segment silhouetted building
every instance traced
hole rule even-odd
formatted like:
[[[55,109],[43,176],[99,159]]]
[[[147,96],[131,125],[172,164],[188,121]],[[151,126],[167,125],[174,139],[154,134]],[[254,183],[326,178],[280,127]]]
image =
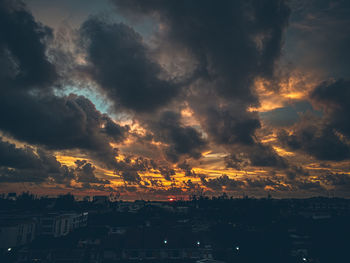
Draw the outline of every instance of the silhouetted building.
[[[29,219],[18,219],[9,217],[5,219],[1,219],[0,224],[0,248],[10,249],[10,250],[14,247],[22,246],[31,242],[35,239],[36,227],[36,221]]]
[[[12,200],[16,200],[17,198],[17,194],[15,193],[8,193],[7,198],[7,199]]]
[[[40,234],[43,235],[55,237],[59,237],[68,235],[71,232],[78,228],[87,226],[88,212],[82,213],[68,213],[64,214],[56,213],[46,214],[40,218]]]

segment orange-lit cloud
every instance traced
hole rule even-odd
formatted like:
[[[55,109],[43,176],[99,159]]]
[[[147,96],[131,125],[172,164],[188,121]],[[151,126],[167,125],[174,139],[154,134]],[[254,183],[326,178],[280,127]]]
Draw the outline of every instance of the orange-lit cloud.
[[[254,86],[256,92],[259,98],[260,103],[260,107],[255,108],[251,106],[250,111],[254,111],[263,112],[270,111],[279,108],[281,108],[293,102],[302,100],[307,99],[309,92],[314,89],[314,87],[320,83],[320,77],[315,73],[309,73],[311,72],[304,73],[298,70],[295,70],[286,76],[282,76],[274,82],[269,81],[262,79],[256,79]]]

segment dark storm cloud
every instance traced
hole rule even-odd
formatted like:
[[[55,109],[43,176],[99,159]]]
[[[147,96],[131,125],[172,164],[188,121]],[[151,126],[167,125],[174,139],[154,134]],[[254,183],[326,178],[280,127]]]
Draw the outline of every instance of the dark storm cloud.
[[[319,194],[325,191],[325,189],[321,184],[319,181],[313,181],[302,179],[303,180],[299,180],[293,181],[292,188],[293,188],[297,190],[316,191]]]
[[[46,47],[44,42],[53,35],[50,29],[36,22],[33,17],[24,6],[21,1],[0,0],[0,59],[3,63],[7,58],[8,65],[15,63],[14,68],[16,72],[12,78],[6,78],[7,80],[16,84],[16,88],[24,88],[28,85],[41,85],[51,84],[56,78],[56,72],[54,67],[47,59],[45,55]],[[2,84],[1,91],[5,87]]]
[[[261,144],[259,143],[254,146],[250,151],[248,155],[249,159],[250,159],[251,165],[256,166],[269,167],[273,167],[286,168],[288,165],[284,159],[278,155],[274,149],[270,146]]]
[[[70,168],[58,162],[55,156],[48,152],[40,148],[35,149],[31,147],[27,146],[23,148],[16,147],[15,145],[5,141],[0,138],[0,182],[6,182],[10,183],[21,182],[29,182],[38,184],[43,183],[51,183],[62,184],[66,187],[72,187],[71,182],[73,180],[79,183],[83,183],[81,189],[97,189],[95,184],[103,185],[102,188],[109,189],[106,185],[111,183],[109,181],[98,178],[95,174],[95,167],[86,161],[76,160],[76,168]]]
[[[91,153],[93,157],[104,163],[111,169],[115,163],[115,158],[116,152],[110,147],[108,138],[119,141],[125,138],[127,129],[116,124],[106,116],[101,114],[89,100],[81,96],[71,95],[67,97],[57,97],[52,95],[40,96],[36,96],[29,94],[17,93],[16,96],[0,96],[0,129],[10,134],[18,139],[34,144],[41,145],[51,149],[81,149]]]
[[[283,185],[281,180],[274,175],[266,177],[261,177],[259,176],[255,178],[251,178],[241,179],[240,180],[231,178],[226,175],[221,176],[213,179],[207,179],[201,175],[201,181],[203,185],[215,191],[220,191],[224,190],[231,191],[246,190],[250,190],[254,189],[258,191],[265,191],[265,187],[270,187],[271,190],[280,191],[284,191],[289,188]]]
[[[107,180],[100,179],[95,176],[95,172],[94,172],[96,168],[90,163],[84,160],[76,160],[75,162],[76,166],[77,166],[75,170],[77,174],[77,182],[88,183],[107,184],[111,183]]]
[[[197,177],[197,174],[193,171],[191,166],[185,161],[183,162],[178,164],[178,167],[184,171],[185,172],[185,176],[190,177]]]
[[[285,173],[288,180],[293,180],[299,177],[306,177],[310,175],[309,172],[304,169],[300,166],[292,166],[287,169]]]
[[[293,134],[289,135],[285,132],[280,132],[278,138],[284,145],[293,150],[301,150],[315,157],[320,160],[329,160],[338,161],[343,160],[349,158],[350,154],[350,150],[348,146],[342,142],[337,134],[335,134],[334,130],[328,127],[319,126],[313,125],[311,122],[309,125],[305,125],[295,130]]]
[[[242,181],[237,180],[229,178],[227,175],[222,175],[218,177],[213,179],[210,179],[212,178],[207,179],[203,176],[201,176],[201,184],[215,191],[222,191],[223,189],[231,191],[233,190],[237,190],[244,186],[244,182]]]
[[[66,166],[62,166],[56,159],[55,157],[48,152],[41,149],[40,148],[35,151],[34,149],[28,146],[21,148],[17,148],[14,144],[4,141],[0,136],[0,182],[30,182],[39,183],[47,181],[48,177],[59,183],[67,183],[74,177],[70,170]]]
[[[167,167],[162,167],[160,168],[159,169],[161,174],[164,178],[165,179],[169,181],[173,180],[172,179],[172,175],[173,177],[176,173],[175,170]]]
[[[189,49],[196,57],[200,64],[200,74],[209,78],[219,80],[218,89],[222,95],[236,98],[238,93],[240,98],[251,102],[256,100],[251,93],[249,87],[254,77],[258,75],[269,76],[273,73],[273,66],[275,59],[279,56],[282,42],[282,33],[287,24],[290,10],[283,1],[222,1],[218,2],[213,0],[199,1],[187,0],[173,1],[111,0],[121,12],[139,14],[152,15],[156,17],[167,26],[165,36],[169,42],[179,43]]]
[[[196,183],[193,183],[190,179],[186,181],[183,181],[184,184],[188,190],[197,190],[201,189],[200,185]]]
[[[240,170],[244,168],[249,165],[255,166],[266,167],[275,167],[283,169],[287,168],[289,164],[288,164],[286,160],[279,156],[274,149],[270,146],[261,144],[262,143],[257,143],[252,146],[245,150],[244,150],[238,154],[232,154],[225,157],[225,163],[227,167],[238,169]]]
[[[110,118],[106,115],[105,114],[102,118],[102,121],[104,121],[103,127],[103,131],[111,138],[115,141],[113,142],[119,142],[125,139],[125,134],[129,129],[128,125],[123,127],[116,123]]]
[[[253,146],[258,143],[255,137],[256,130],[260,128],[259,115],[247,111],[248,107],[259,103],[255,94],[252,90],[252,84],[257,77],[272,78],[274,71],[274,66],[280,55],[283,42],[283,33],[287,25],[290,11],[285,1],[216,1],[209,0],[203,1],[166,1],[112,0],[119,11],[130,17],[141,15],[150,16],[159,21],[164,29],[157,33],[157,41],[160,50],[165,46],[169,51],[169,46],[175,50],[180,48],[189,52],[194,59],[196,67],[193,71],[192,84],[187,95],[187,99],[196,116],[201,120],[201,125],[215,143],[225,145],[228,149],[237,144]],[[252,162],[261,163],[256,157]]]
[[[216,192],[224,190],[229,191],[252,191],[260,191],[265,192],[266,190],[271,191],[279,192],[294,191],[299,191],[301,190],[317,192],[319,194],[324,192],[325,188],[321,185],[320,181],[314,181],[310,180],[306,177],[290,179],[280,176],[276,176],[275,174],[271,174],[268,176],[258,176],[253,178],[237,179],[233,179],[225,175],[212,179],[207,179],[203,176],[201,176],[201,181],[202,185],[207,187],[211,189]]]
[[[321,83],[311,94],[311,99],[315,100],[317,104],[321,106],[324,110],[327,118],[328,125],[333,128],[345,135],[350,137],[350,125],[348,116],[350,116],[350,107],[349,103],[350,97],[350,81],[348,80],[341,79],[336,81],[326,82]]]
[[[71,186],[71,181],[76,179],[76,175],[73,169],[65,165],[62,165],[61,168],[61,173],[56,174],[53,176],[49,176],[58,184],[63,184],[66,186]]]
[[[202,156],[201,151],[206,148],[207,142],[203,138],[201,134],[195,129],[189,126],[186,126],[181,123],[181,117],[178,113],[171,111],[166,111],[160,114],[159,120],[151,121],[147,124],[150,129],[154,134],[154,139],[158,141],[164,142],[169,145],[166,149],[166,157],[172,162],[178,162],[181,155],[186,155],[193,158],[198,158]]]
[[[120,191],[143,191],[151,195],[182,195],[205,188],[211,192],[248,190],[305,191],[321,193],[325,186],[346,190],[350,178],[345,174],[316,174],[289,163],[270,146],[259,141],[264,131],[257,112],[251,112],[250,107],[260,106],[253,87],[256,79],[263,79],[274,83],[274,68],[280,56],[290,11],[285,0],[262,1],[258,0],[217,1],[211,0],[111,0],[122,14],[148,16],[159,23],[159,31],[149,39],[152,47],[129,26],[119,23],[112,23],[100,17],[91,17],[83,24],[75,37],[79,38],[79,47],[69,47],[75,39],[62,48],[51,44],[52,31],[34,20],[21,1],[0,0],[0,133],[9,138],[34,145],[20,148],[0,139],[0,182],[26,182],[56,184],[80,190],[115,191],[109,181],[100,177],[94,164],[111,170],[125,182]],[[277,137],[284,147],[297,151],[303,151],[321,160],[344,160],[350,158],[349,138],[350,134],[349,113],[350,83],[347,79],[322,83],[310,95],[311,102],[299,117],[299,104],[270,112],[270,123],[280,127],[294,125],[291,133],[281,132]],[[213,153],[226,150],[226,167],[243,170],[249,166],[257,166],[263,174],[273,166],[276,173],[250,178],[231,178],[225,175],[214,178],[195,173],[186,158],[200,159],[209,146],[213,147]],[[324,49],[324,43],[333,48],[329,54],[331,66],[343,52],[339,59],[343,72],[348,59],[348,27],[347,9],[333,8],[328,0],[324,10],[332,12],[330,27],[335,29],[323,41],[315,41],[315,50]],[[127,112],[134,122],[146,130],[146,135],[136,134],[127,126],[122,126],[98,110],[89,99],[78,95],[57,96],[74,84],[81,89],[92,80],[101,93],[114,103],[114,114],[119,117],[120,110]],[[60,164],[53,154],[53,150],[72,150],[90,158],[92,163],[78,160],[74,169]],[[123,144],[124,140],[131,137],[138,140],[136,144],[122,145],[123,157],[117,159],[118,151],[110,143]],[[174,168],[183,170],[185,176],[200,178],[198,185],[190,180],[179,183]],[[154,160],[133,155],[134,150],[145,153]],[[188,108],[191,112],[191,118],[180,111]],[[160,180],[152,178],[151,173],[164,176]],[[83,53],[87,62],[77,64]],[[332,3],[339,7],[345,4],[337,1]],[[318,114],[313,109],[322,109],[324,114]],[[303,27],[305,40],[309,31]],[[170,67],[167,63],[178,66],[181,70]],[[164,178],[171,187],[163,186]],[[324,39],[321,33],[315,40]],[[309,47],[304,49],[313,54]]]
[[[150,179],[150,182],[151,186],[156,187],[163,187],[164,186],[161,180],[154,179]]]
[[[298,169],[291,168],[290,171],[294,171],[298,177],[285,177],[277,176],[273,173],[268,176],[259,176],[256,178],[249,178],[245,180],[246,185],[247,189],[252,189],[268,191],[283,192],[289,192],[293,190],[295,191],[304,190],[308,190],[317,191],[321,194],[324,189],[318,181],[312,181],[307,178],[302,176],[306,175],[301,172],[296,170]]]
[[[19,1],[0,1],[0,67],[12,69],[2,71],[0,75],[1,86],[0,107],[0,129],[6,134],[23,141],[50,149],[81,149],[110,168],[115,168],[115,151],[109,145],[110,139],[119,142],[125,138],[128,127],[122,127],[115,123],[107,116],[97,111],[93,103],[84,97],[72,95],[63,97],[54,96],[54,85],[59,82],[55,68],[46,55],[48,41],[51,36],[51,30],[36,22],[23,3]]]
[[[260,121],[256,113],[247,112],[247,106],[257,103],[257,99],[251,89],[252,81],[257,77],[272,77],[275,60],[279,57],[282,43],[282,33],[287,24],[289,14],[289,10],[283,1],[260,2],[256,1],[223,1],[219,4],[212,1],[204,1],[200,3],[193,1],[118,1],[114,1],[121,11],[141,13],[152,15],[157,14],[161,22],[167,25],[166,33],[160,33],[160,37],[165,41],[178,43],[191,51],[199,63],[196,74],[207,82],[210,90],[221,97],[211,96],[210,91],[208,96],[203,96],[205,85],[199,88],[197,101],[193,99],[190,104],[197,114],[201,116],[203,125],[213,140],[217,143],[227,146],[239,144],[249,145],[262,151],[262,146],[258,144],[254,135],[256,130],[260,128]],[[263,160],[256,155],[251,156],[253,164],[267,166],[279,163],[272,150],[268,151],[265,149],[264,153],[268,152],[270,158]],[[208,100],[208,106],[203,105],[203,100]],[[233,108],[229,103],[240,105]],[[219,103],[227,106],[218,106]]]
[[[128,171],[123,171],[121,174],[121,176],[125,182],[133,184],[139,184],[141,182],[141,178],[137,171],[133,170],[126,170]]]
[[[154,160],[145,158],[143,157],[129,156],[124,159],[125,160],[119,161],[118,161],[114,172],[117,175],[122,179],[123,179],[125,183],[130,184],[136,184],[140,185],[142,181],[143,182],[145,183],[147,181],[142,180],[141,176],[140,176],[139,172],[150,172],[153,170],[158,170],[160,174],[166,170],[170,170],[171,169],[164,167],[160,167],[156,164]]]
[[[37,170],[31,170],[29,169],[24,171],[19,170],[15,170],[5,167],[0,167],[0,182],[5,183],[23,183],[27,182],[36,183],[40,183],[45,182],[47,178],[47,174],[40,173],[39,174]]]
[[[350,51],[348,47],[350,44],[350,2],[345,0],[328,0],[306,1],[292,0],[291,3],[292,12],[290,26],[287,33],[286,46],[286,57],[295,64],[305,68],[310,68],[319,70],[324,73],[327,77],[339,77],[348,76],[349,72]]]
[[[350,177],[348,174],[338,173],[333,173],[330,171],[329,171],[324,174],[320,176],[320,179],[327,185],[331,186],[336,187],[339,189],[341,189],[348,190],[350,186]]]
[[[5,141],[0,137],[0,166],[14,167],[21,168],[38,168],[40,165],[40,161],[36,155],[35,154],[32,148],[28,147],[21,149],[22,148],[17,148],[15,145]]]
[[[256,129],[260,128],[260,122],[257,115],[254,113],[246,112],[242,109],[233,109],[232,111],[229,109],[223,109],[211,108],[206,111],[205,115],[207,128],[208,132],[212,135],[216,143],[225,145],[229,146],[230,145],[239,144],[252,145],[255,143],[254,136]]]
[[[257,179],[249,179],[249,177],[246,181],[247,186],[251,188],[260,188],[264,189],[267,186],[277,187],[278,185],[278,183],[274,177],[273,176],[268,178],[261,177],[255,178]]]
[[[228,168],[235,168],[233,169],[241,170],[245,168],[249,165],[249,160],[246,159],[243,154],[231,154],[224,157],[225,165]]]
[[[350,158],[350,146],[348,140],[350,137],[350,126],[349,121],[350,107],[348,103],[350,96],[350,82],[345,80],[337,80],[339,81],[323,82],[313,90],[310,96],[314,103],[324,111],[324,117],[306,115],[296,127],[292,135],[287,134],[287,132],[280,132],[279,137],[280,141],[293,150],[302,150],[320,160],[327,160],[338,161]]]
[[[151,111],[159,107],[167,104],[176,94],[178,90],[176,86],[165,80],[159,79],[162,72],[160,66],[149,59],[147,47],[142,42],[142,37],[131,28],[124,24],[111,24],[97,18],[91,18],[84,23],[81,28],[82,41],[87,49],[87,57],[91,65],[90,71],[93,77],[96,81],[112,100],[118,105],[119,103],[128,108],[138,111]]]
[[[100,121],[100,114],[92,103],[84,97],[80,97],[73,95],[64,98],[53,96],[46,96],[42,97],[36,96],[17,94],[16,101],[1,99],[2,101],[0,108],[2,113],[7,110],[7,114],[1,115],[1,128],[13,134],[18,138],[36,144],[44,144],[51,148],[57,148],[62,149],[80,147],[87,148],[91,148],[94,142],[90,141],[90,135],[98,132]]]

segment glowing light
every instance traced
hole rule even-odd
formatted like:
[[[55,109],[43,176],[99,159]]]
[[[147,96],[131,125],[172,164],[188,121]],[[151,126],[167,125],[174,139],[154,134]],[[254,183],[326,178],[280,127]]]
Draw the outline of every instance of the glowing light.
[[[277,146],[273,146],[274,149],[279,155],[284,156],[292,156],[295,154],[292,152],[286,151],[286,150],[282,148]]]
[[[56,156],[56,158],[61,164],[69,166],[75,166],[75,162],[77,159],[82,160],[90,161],[89,160],[89,159],[78,156],[74,156],[60,155],[60,153],[57,153]]]
[[[193,112],[190,108],[186,108],[181,111],[181,115],[185,117],[192,117],[194,113]]]
[[[259,98],[260,106],[256,107],[251,107],[247,110],[254,112],[254,111],[263,112],[270,111],[275,109],[284,107],[292,101],[301,100],[308,96],[308,94],[319,82],[319,76],[312,73],[304,74],[306,73],[296,70],[287,76],[283,77],[279,80],[277,84],[279,88],[274,90],[273,86],[276,85],[267,80],[260,78],[256,79],[254,83],[255,90]]]
[[[305,97],[305,92],[291,92],[293,93],[285,94],[284,95],[285,98],[296,99],[303,99],[301,98]]]
[[[208,151],[202,152],[203,157],[204,156],[208,156],[207,155],[211,154],[212,151],[210,150]]]

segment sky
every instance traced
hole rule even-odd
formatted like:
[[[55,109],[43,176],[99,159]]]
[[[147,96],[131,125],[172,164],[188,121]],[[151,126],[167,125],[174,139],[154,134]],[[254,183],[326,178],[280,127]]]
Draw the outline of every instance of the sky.
[[[234,197],[251,196],[255,197],[300,198],[315,196],[350,197],[350,78],[350,2],[343,0],[273,0],[269,1],[253,0],[176,0],[0,0],[0,193],[29,191],[39,195],[56,195],[70,193],[78,196],[93,195],[116,195],[125,200],[143,199],[148,200],[186,199],[193,195],[218,196],[224,193]]]

